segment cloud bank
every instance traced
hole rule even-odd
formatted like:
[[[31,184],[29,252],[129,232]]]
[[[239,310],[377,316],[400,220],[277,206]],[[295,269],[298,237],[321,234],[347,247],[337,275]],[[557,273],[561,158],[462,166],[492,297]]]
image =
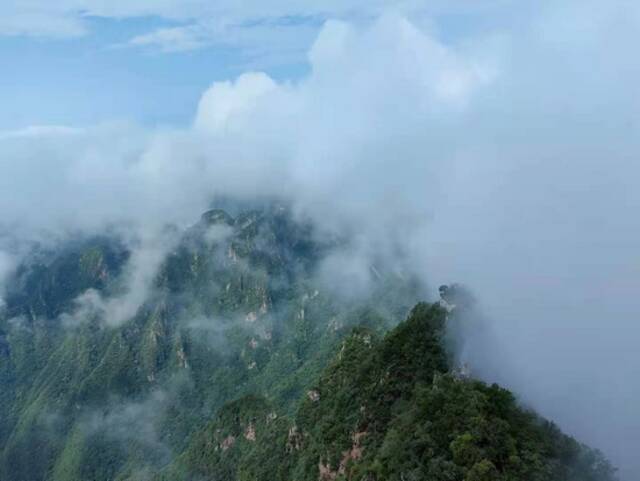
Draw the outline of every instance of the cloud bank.
[[[472,339],[469,348],[478,363],[500,351],[498,363],[512,367],[507,375],[476,366],[485,376],[513,387],[529,403],[585,441],[605,450],[629,481],[640,475],[636,454],[640,441],[640,384],[637,377],[640,303],[636,295],[640,281],[640,226],[634,214],[640,206],[640,163],[640,61],[632,53],[640,23],[640,8],[621,2],[568,2],[557,8],[545,3],[535,15],[515,22],[516,28],[446,43],[400,15],[384,15],[367,27],[336,21],[326,22],[308,54],[310,75],[296,82],[277,82],[262,73],[251,72],[231,81],[214,84],[202,97],[190,128],[150,131],[131,125],[106,125],[76,129],[32,129],[0,135],[0,206],[2,224],[17,235],[30,239],[51,232],[97,231],[111,224],[139,235],[160,231],[166,223],[189,224],[217,194],[246,198],[276,196],[289,200],[327,232],[350,233],[359,256],[374,253],[412,266],[433,286],[453,280],[470,285],[503,351]],[[358,278],[358,261],[349,262],[349,277]]]

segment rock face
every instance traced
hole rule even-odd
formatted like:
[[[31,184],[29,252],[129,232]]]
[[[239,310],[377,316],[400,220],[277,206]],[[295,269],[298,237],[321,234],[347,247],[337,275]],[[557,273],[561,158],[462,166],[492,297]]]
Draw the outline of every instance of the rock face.
[[[226,451],[234,445],[236,441],[236,438],[232,435],[228,435],[220,444],[220,448],[222,451]]]
[[[255,427],[253,423],[249,423],[249,424],[245,430],[244,434],[244,438],[249,441],[256,441],[256,434]]]

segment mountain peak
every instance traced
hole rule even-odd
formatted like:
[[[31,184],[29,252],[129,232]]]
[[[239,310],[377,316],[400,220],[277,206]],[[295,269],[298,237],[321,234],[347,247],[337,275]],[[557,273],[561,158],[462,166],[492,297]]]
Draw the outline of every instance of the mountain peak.
[[[201,216],[201,222],[210,225],[220,224],[233,225],[234,220],[225,210],[221,209],[213,209],[203,213]]]

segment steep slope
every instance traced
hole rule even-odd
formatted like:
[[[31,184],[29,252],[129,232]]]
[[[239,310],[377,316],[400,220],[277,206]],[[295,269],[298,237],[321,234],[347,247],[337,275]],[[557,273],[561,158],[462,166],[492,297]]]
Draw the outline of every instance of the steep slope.
[[[293,417],[279,416],[278,409],[263,399],[250,396],[230,403],[221,410],[216,420],[195,436],[188,449],[160,479],[259,480],[331,480],[536,481],[605,481],[615,479],[614,471],[601,455],[560,432],[553,424],[518,406],[512,394],[496,385],[491,386],[462,376],[451,369],[444,339],[446,310],[438,304],[417,304],[408,319],[381,339],[368,329],[359,328],[343,341],[339,352],[314,387],[303,396]]]
[[[310,226],[294,220],[287,209],[275,206],[259,210],[240,212],[235,218],[220,209],[205,213],[197,224],[182,234],[180,242],[170,250],[161,265],[146,300],[133,317],[116,326],[105,323],[100,313],[90,313],[74,324],[64,323],[66,314],[78,315],[78,301],[88,290],[117,301],[126,289],[127,261],[133,254],[118,239],[98,238],[75,242],[29,261],[16,273],[6,309],[0,316],[0,480],[79,480],[146,479],[187,447],[192,434],[208,422],[226,402],[257,392],[284,413],[293,413],[298,397],[315,381],[351,327],[365,322],[380,333],[398,322],[420,295],[419,285],[380,268],[372,280],[375,286],[369,298],[343,299],[316,278],[317,269],[332,244],[317,242]]]
[[[105,289],[113,279],[117,278],[128,254],[119,242],[100,237],[71,242],[56,251],[38,250],[17,271],[9,288],[6,308],[0,315],[0,376],[0,445],[2,449],[0,468],[0,479],[39,479],[48,468],[47,460],[56,451],[47,438],[49,433],[56,430],[60,417],[56,414],[63,399],[72,397],[67,387],[76,388],[82,380],[75,367],[96,358],[96,333],[69,337],[57,320],[58,316],[72,307],[74,299],[87,289]],[[48,406],[56,406],[55,412]]]

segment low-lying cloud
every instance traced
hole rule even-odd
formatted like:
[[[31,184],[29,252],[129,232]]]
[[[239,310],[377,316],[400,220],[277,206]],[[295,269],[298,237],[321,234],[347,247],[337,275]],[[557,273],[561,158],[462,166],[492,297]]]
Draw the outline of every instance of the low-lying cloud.
[[[115,292],[110,292],[107,296],[97,289],[89,289],[75,299],[73,309],[68,313],[63,313],[60,317],[61,322],[68,327],[75,327],[89,320],[99,319],[108,326],[114,327],[119,326],[134,317],[141,306],[153,295],[157,276],[164,261],[171,248],[177,244],[177,237],[174,231],[165,230],[160,232],[152,230],[146,232],[142,230],[136,242],[129,246],[131,254],[120,277],[121,284]]]
[[[0,251],[0,309],[4,306],[5,302],[3,296],[6,288],[5,283],[7,279],[10,275],[14,268],[14,257],[5,252]]]
[[[503,351],[494,351],[477,338],[469,348],[490,357],[492,352],[504,352],[499,362],[513,367],[506,377],[482,368],[487,379],[497,378],[517,390],[523,399],[587,442],[604,449],[629,481],[640,474],[635,454],[640,443],[640,386],[637,375],[639,257],[640,227],[634,215],[640,206],[637,181],[640,177],[640,62],[632,52],[640,22],[637,6],[622,2],[566,2],[561,8],[544,4],[535,15],[513,19],[515,27],[446,43],[399,15],[386,15],[367,27],[328,21],[308,54],[310,74],[297,82],[278,82],[263,73],[248,73],[230,82],[215,83],[202,97],[190,128],[149,131],[133,125],[106,125],[75,129],[35,129],[0,136],[0,222],[17,236],[40,239],[52,232],[96,231],[115,224],[141,237],[170,223],[186,226],[219,195],[248,199],[275,196],[288,200],[325,232],[350,234],[359,253],[402,259],[433,286],[453,280],[470,285]],[[368,264],[353,257],[345,278],[357,279]]]

